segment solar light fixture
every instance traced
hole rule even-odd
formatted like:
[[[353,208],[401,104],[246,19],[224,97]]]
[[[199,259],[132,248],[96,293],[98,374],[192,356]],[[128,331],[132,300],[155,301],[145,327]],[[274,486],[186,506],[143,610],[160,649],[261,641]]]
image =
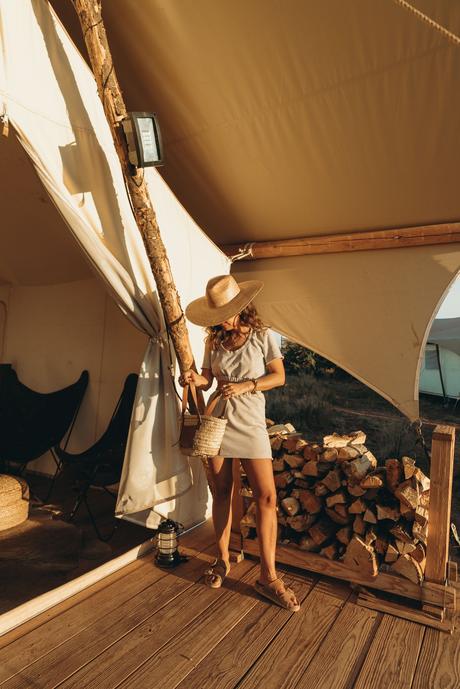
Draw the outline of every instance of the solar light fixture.
[[[159,524],[157,532],[157,549],[155,557],[156,564],[161,567],[174,567],[189,558],[181,554],[178,549],[178,542],[177,538],[179,533],[183,530],[183,525],[167,518]]]
[[[127,144],[129,159],[132,166],[136,168],[142,168],[163,165],[162,144],[160,131],[155,113],[141,112],[129,112],[128,117],[121,121]]]

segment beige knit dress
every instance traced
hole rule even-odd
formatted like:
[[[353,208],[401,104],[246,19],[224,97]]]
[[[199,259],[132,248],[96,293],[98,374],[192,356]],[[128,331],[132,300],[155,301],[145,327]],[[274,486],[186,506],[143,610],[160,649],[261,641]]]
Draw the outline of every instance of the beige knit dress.
[[[220,456],[234,458],[272,458],[272,453],[265,421],[265,398],[263,392],[258,391],[254,393],[248,392],[237,396],[219,400],[213,413],[214,416],[224,416],[228,421],[219,454]],[[233,352],[225,349],[221,343],[216,350],[205,349],[202,367],[210,369],[217,380],[237,383],[260,377],[266,374],[266,364],[277,358],[283,358],[272,330],[267,329],[262,331],[251,331],[245,343]],[[210,397],[209,402],[218,394],[216,390]]]

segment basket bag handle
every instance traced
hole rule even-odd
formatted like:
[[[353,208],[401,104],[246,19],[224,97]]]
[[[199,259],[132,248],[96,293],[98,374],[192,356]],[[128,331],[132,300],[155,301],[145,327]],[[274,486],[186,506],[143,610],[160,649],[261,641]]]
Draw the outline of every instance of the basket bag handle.
[[[182,400],[182,423],[187,409],[188,401],[189,387],[192,396],[200,423],[201,423],[201,416],[198,403],[195,384],[192,382],[184,386]]]

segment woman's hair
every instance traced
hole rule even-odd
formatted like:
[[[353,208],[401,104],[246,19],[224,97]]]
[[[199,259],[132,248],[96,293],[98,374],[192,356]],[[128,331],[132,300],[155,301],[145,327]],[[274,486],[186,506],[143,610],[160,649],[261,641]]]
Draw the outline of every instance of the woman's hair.
[[[251,301],[239,314],[240,320],[240,325],[249,326],[252,330],[259,331],[265,330],[268,326],[263,323],[257,312],[256,308]],[[231,343],[234,337],[233,332],[229,337],[221,325],[216,325],[205,328],[208,335],[207,342],[209,342],[211,349],[217,349],[222,341],[227,337],[229,342]]]

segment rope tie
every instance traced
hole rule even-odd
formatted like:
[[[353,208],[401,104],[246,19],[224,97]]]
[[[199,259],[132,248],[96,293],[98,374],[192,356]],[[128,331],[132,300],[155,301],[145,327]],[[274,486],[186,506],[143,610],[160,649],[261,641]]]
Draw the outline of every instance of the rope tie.
[[[254,242],[250,242],[245,244],[243,248],[239,248],[238,253],[230,257],[229,257],[231,262],[237,261],[247,257],[253,257],[253,250]]]
[[[414,14],[417,18],[425,23],[437,31],[454,44],[458,46],[460,45],[460,37],[447,29],[443,26],[413,6],[406,0],[392,0],[397,4]]]

